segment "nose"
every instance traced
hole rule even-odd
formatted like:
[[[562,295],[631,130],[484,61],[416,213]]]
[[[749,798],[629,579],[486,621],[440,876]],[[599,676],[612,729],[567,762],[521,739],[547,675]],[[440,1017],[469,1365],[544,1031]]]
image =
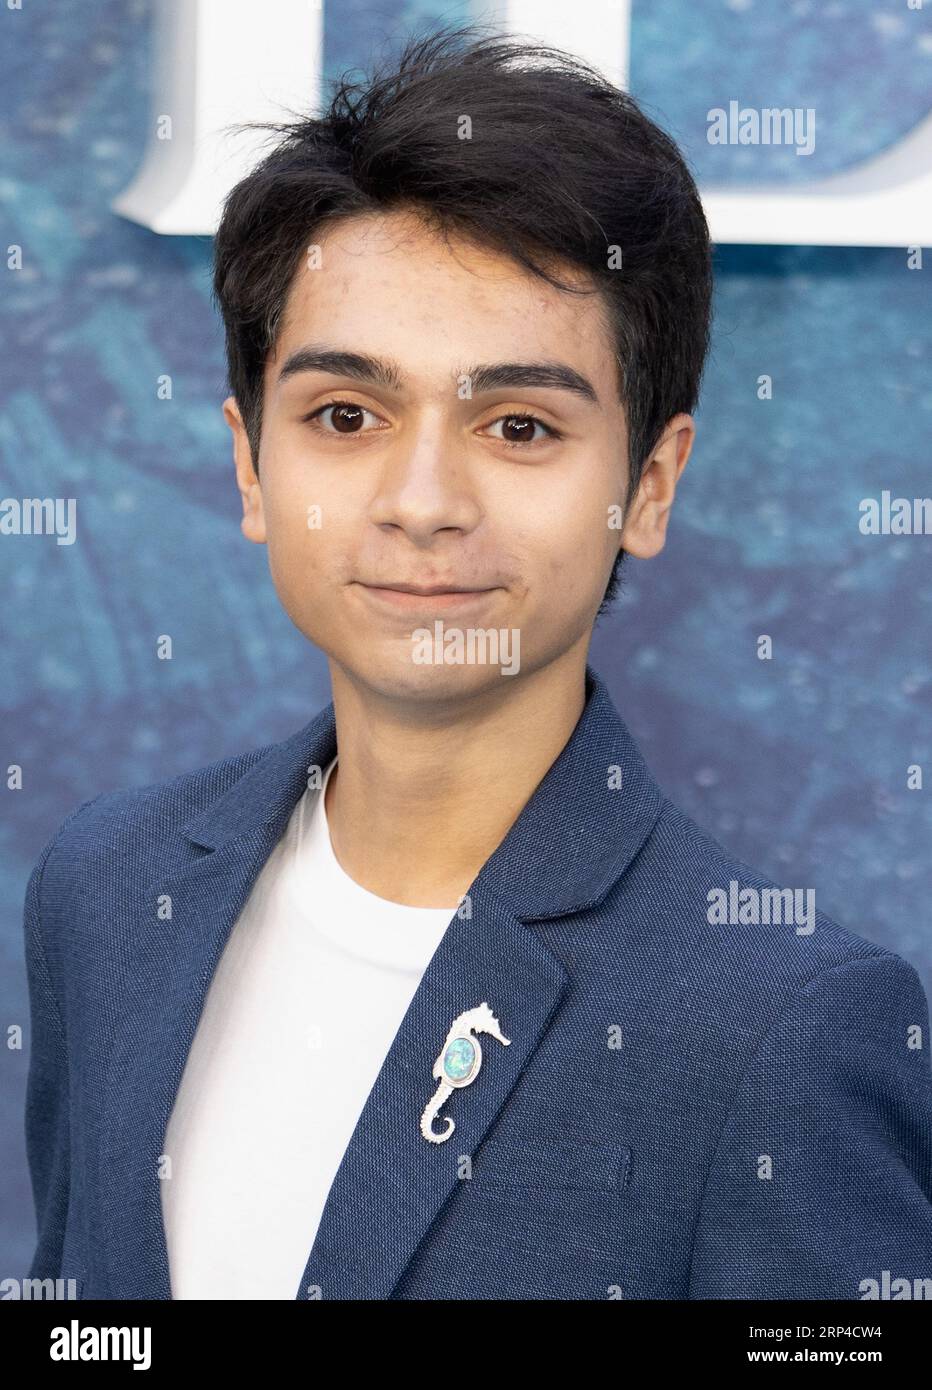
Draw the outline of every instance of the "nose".
[[[416,544],[425,545],[437,531],[454,529],[467,533],[476,527],[481,517],[481,508],[475,489],[475,482],[463,444],[438,420],[420,422],[406,438],[400,439],[384,454],[370,510],[371,521],[381,527],[395,526],[401,530]]]

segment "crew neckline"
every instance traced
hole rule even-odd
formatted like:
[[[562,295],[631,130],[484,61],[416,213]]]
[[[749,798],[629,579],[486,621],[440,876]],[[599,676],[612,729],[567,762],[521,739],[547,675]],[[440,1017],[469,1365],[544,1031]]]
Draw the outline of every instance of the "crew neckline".
[[[356,882],[340,865],[333,848],[326,814],[325,795],[330,776],[337,761],[336,756],[325,770],[320,789],[307,788],[300,799],[294,818],[288,878],[296,906],[313,927],[342,949],[377,963],[403,969],[423,969],[459,906],[435,907],[409,906],[378,896]]]

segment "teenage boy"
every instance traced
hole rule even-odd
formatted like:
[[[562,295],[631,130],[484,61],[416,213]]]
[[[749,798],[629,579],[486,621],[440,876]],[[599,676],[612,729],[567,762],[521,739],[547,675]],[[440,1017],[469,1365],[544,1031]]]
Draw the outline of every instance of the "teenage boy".
[[[76,809],[44,851],[27,888],[26,927],[33,1024],[26,1132],[40,1228],[32,1274],[74,1278],[82,1298],[380,1299],[861,1298],[882,1278],[932,1277],[928,1007],[915,970],[891,952],[847,932],[730,856],[661,794],[587,656],[594,620],[614,595],[625,554],[647,560],[662,549],[677,483],[690,453],[711,302],[710,238],[695,185],[677,149],[628,96],[570,57],[503,38],[445,31],[411,44],[394,70],[337,90],[327,114],[285,128],[278,146],[229,196],[216,240],[215,288],[226,331],[231,393],[225,404],[247,539],[266,546],[276,593],[297,629],[328,656],[333,702],[291,737],[150,787],[100,795]]]

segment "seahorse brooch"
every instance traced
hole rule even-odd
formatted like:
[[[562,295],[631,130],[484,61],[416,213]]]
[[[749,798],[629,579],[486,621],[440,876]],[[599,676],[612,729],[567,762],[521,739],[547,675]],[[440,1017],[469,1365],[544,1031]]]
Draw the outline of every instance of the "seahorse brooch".
[[[476,1079],[482,1063],[482,1049],[475,1033],[487,1032],[505,1045],[510,1045],[510,1040],[503,1036],[499,1022],[486,1001],[478,1006],[463,1013],[455,1019],[447,1035],[444,1046],[433,1067],[432,1075],[440,1083],[421,1116],[420,1127],[422,1135],[431,1142],[442,1143],[449,1138],[456,1126],[450,1115],[444,1116],[445,1130],[438,1133],[433,1130],[433,1122],[442,1106],[453,1090],[469,1085]]]

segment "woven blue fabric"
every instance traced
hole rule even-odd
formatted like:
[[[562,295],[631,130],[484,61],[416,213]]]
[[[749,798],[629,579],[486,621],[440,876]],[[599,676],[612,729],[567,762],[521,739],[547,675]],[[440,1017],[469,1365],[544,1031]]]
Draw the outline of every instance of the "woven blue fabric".
[[[358,1299],[861,1298],[875,1286],[917,1298],[932,1275],[932,1102],[926,997],[911,965],[816,913],[814,927],[709,923],[709,891],[776,887],[735,859],[667,800],[649,773],[601,678],[587,666],[585,708],[573,734],[452,919],[400,1026],[338,1170],[295,1298]],[[213,970],[242,906],[305,787],[309,767],[325,767],[337,751],[332,704],[290,738],[156,785],[101,795],[76,808],[45,847],[30,876],[24,909],[32,1025],[26,1113],[27,1151],[39,1223],[32,1278],[74,1278],[80,1298],[170,1299],[171,1293],[160,1197],[165,1129]],[[431,1070],[456,1015],[487,1001],[511,1045],[485,1035],[479,1076],[445,1102],[456,1129],[442,1145],[423,1139],[418,1120],[435,1087]]]

